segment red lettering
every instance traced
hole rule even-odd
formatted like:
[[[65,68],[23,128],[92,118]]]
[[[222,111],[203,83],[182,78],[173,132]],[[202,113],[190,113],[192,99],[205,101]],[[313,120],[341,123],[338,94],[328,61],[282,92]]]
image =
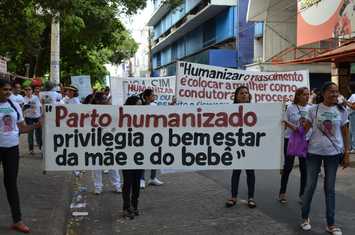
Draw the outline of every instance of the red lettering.
[[[55,114],[56,127],[60,127],[60,121],[66,117],[68,113],[68,111],[66,107],[62,106],[56,106],[56,116]]]
[[[109,114],[105,113],[103,114],[99,117],[99,121],[98,121],[101,127],[105,127],[111,124],[112,120],[112,118]]]

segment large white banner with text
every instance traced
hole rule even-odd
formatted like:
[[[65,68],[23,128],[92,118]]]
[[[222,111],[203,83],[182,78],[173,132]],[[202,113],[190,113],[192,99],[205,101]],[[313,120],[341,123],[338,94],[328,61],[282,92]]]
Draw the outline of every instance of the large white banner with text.
[[[279,102],[288,102],[292,101],[296,89],[300,87],[309,87],[309,72],[305,70],[300,71],[280,72],[263,72],[233,69],[199,64],[180,61],[177,64],[176,91],[177,101],[177,105],[193,105],[216,104],[222,104],[233,103],[234,93],[236,88],[243,85],[248,87],[252,96],[252,102],[258,103]]]
[[[176,106],[150,106],[68,105],[46,106],[45,111],[45,127],[44,139],[45,167],[47,171],[109,169],[209,169],[280,169],[281,164],[282,134],[281,122],[283,105],[279,103],[271,103],[269,104],[244,104],[214,105],[197,107],[193,106],[180,107]]]

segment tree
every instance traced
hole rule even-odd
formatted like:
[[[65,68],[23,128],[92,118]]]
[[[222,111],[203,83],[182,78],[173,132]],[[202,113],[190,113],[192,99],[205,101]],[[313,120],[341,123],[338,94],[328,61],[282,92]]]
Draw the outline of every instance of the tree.
[[[1,0],[0,5],[0,54],[12,59],[8,64],[8,70],[20,74],[25,74],[25,63],[30,63],[30,74],[40,76],[49,72],[50,30],[51,21],[54,12],[59,12],[61,25],[61,69],[63,78],[68,79],[71,74],[89,74],[95,79],[101,79],[107,72],[103,64],[110,62],[118,62],[125,58],[130,58],[137,48],[137,45],[123,26],[118,18],[120,14],[132,14],[145,6],[146,0],[116,0],[112,1],[104,0],[31,0]]]

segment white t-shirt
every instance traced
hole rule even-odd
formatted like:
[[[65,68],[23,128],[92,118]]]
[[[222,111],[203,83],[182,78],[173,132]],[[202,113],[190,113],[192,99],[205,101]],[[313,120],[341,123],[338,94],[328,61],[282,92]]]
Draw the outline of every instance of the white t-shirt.
[[[341,127],[348,123],[348,113],[346,110],[340,111],[337,106],[328,107],[321,103],[321,104],[312,106],[309,111],[309,116],[306,118],[312,123],[313,129],[312,134],[309,141],[308,152],[314,154],[326,156],[329,155],[336,155],[342,153],[344,148],[344,144],[342,134]]]
[[[62,95],[55,91],[42,91],[44,92],[40,92],[40,100],[44,102],[44,104],[56,104],[60,102],[62,98]]]
[[[24,121],[21,109],[18,103],[14,102],[13,101],[13,105],[17,109],[15,110],[8,101],[4,102],[0,102],[0,147],[7,147],[5,148],[13,147],[19,145],[19,129],[17,125],[17,123]],[[19,113],[19,117],[18,119],[18,115]]]
[[[353,103],[355,102],[355,94],[353,94],[349,97],[348,102]],[[349,111],[351,112],[355,112],[355,110],[354,110],[349,107]]]
[[[288,106],[287,107],[286,115],[287,121],[291,123],[295,126],[297,127],[301,126],[301,122],[306,120],[306,118],[308,115],[309,110],[311,107],[312,106],[307,104],[304,106],[297,105],[292,103]],[[289,138],[291,135],[293,131],[292,129],[288,128],[287,127],[285,134],[285,138]],[[307,134],[306,139],[310,139],[309,138],[311,134],[311,129]]]
[[[23,105],[24,101],[24,97],[23,96],[19,94],[15,95],[16,94],[11,94],[9,98],[20,105]]]
[[[61,101],[61,103],[66,104],[80,104],[80,101],[78,97],[68,98],[70,97],[64,97]]]
[[[41,105],[40,101],[38,97],[34,95],[30,98],[26,96],[24,98],[24,112],[23,110],[24,117],[29,118],[39,118],[41,115]],[[28,105],[30,107],[25,107]]]

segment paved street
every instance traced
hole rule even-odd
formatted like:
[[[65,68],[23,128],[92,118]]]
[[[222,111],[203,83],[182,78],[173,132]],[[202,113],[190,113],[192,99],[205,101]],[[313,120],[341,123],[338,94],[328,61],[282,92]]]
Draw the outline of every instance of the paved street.
[[[88,193],[83,193],[84,201],[88,203],[87,208],[81,211],[88,211],[88,216],[72,219],[68,231],[67,235],[84,234],[209,234],[326,234],[324,220],[324,197],[320,183],[315,196],[311,215],[313,228],[311,232],[302,232],[298,226],[300,222],[300,206],[298,202],[297,193],[299,178],[295,170],[289,184],[289,201],[287,205],[282,205],[276,200],[279,187],[280,176],[278,171],[257,171],[256,196],[256,201],[259,206],[255,209],[249,209],[244,200],[233,208],[228,209],[224,207],[224,203],[229,194],[230,171],[201,171],[199,172],[165,174],[160,177],[166,184],[160,187],[151,186],[142,191],[140,206],[143,214],[133,220],[126,220],[121,217],[122,209],[122,200],[121,195],[113,193],[107,180],[105,191],[102,195],[93,195],[91,178],[87,175],[80,180],[80,186],[88,186]],[[337,220],[343,229],[344,234],[353,234],[355,230],[355,186],[352,182],[355,176],[355,168],[339,172],[337,187]],[[241,179],[240,199],[246,199],[245,175]]]
[[[42,162],[38,152],[33,156],[29,156],[26,149],[22,149],[22,156],[20,169],[19,184],[23,215],[23,219],[32,228],[32,234],[64,234],[68,235],[135,234],[326,234],[324,230],[324,198],[321,184],[318,185],[318,190],[315,196],[311,216],[313,228],[311,232],[306,233],[299,230],[298,225],[300,221],[300,207],[296,197],[299,183],[298,168],[293,171],[288,190],[289,200],[288,205],[280,205],[276,199],[278,191],[280,176],[278,171],[256,171],[256,195],[257,209],[249,209],[245,203],[246,195],[245,173],[241,175],[240,202],[233,208],[228,209],[224,207],[224,202],[229,195],[230,171],[204,171],[164,174],[160,176],[166,184],[160,187],[149,186],[141,192],[140,208],[142,214],[133,220],[126,220],[121,217],[122,209],[122,198],[121,194],[114,193],[108,181],[108,175],[104,175],[104,192],[100,195],[93,195],[91,172],[86,172],[79,178],[74,178],[70,172],[50,172],[45,175],[42,174]],[[344,170],[339,170],[337,185],[337,220],[343,229],[344,234],[353,234],[355,230],[355,186],[353,182],[355,175],[355,160],[353,156],[352,168]],[[11,219],[2,184],[0,190],[1,199],[0,206],[0,235],[17,234],[8,229]],[[86,203],[86,208],[70,209],[71,202],[77,203]],[[72,216],[72,212],[88,212],[87,216]]]

